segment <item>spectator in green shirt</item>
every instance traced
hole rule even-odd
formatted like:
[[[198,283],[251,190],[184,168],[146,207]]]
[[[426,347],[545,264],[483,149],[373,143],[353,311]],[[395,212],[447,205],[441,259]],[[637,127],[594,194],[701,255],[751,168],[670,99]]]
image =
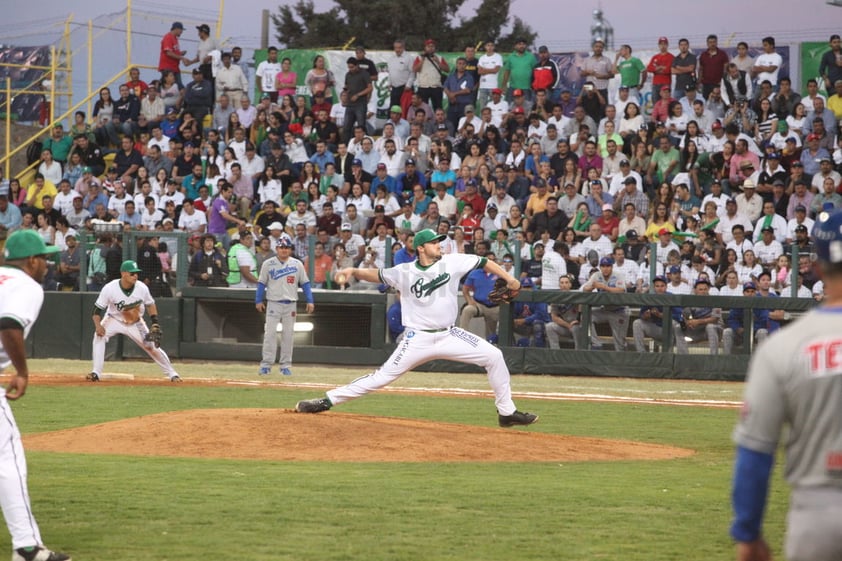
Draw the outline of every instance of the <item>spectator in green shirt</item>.
[[[671,143],[668,137],[662,136],[659,140],[660,144],[659,149],[653,153],[647,174],[647,179],[651,185],[656,180],[657,183],[670,182],[674,176],[676,168],[680,162],[680,153]]]
[[[614,64],[616,71],[620,76],[621,81],[620,85],[628,87],[630,97],[639,99],[639,91],[645,83],[647,77],[646,68],[642,61],[632,55],[632,48],[628,45],[623,44],[620,48],[615,58]]]
[[[511,53],[506,59],[503,67],[502,88],[507,89],[507,101],[512,102],[512,92],[516,89],[521,89],[524,93],[525,100],[531,104],[534,99],[534,93],[531,89],[531,85],[533,70],[537,63],[536,59],[533,53],[526,51],[526,40],[520,37],[515,44],[515,52]]]

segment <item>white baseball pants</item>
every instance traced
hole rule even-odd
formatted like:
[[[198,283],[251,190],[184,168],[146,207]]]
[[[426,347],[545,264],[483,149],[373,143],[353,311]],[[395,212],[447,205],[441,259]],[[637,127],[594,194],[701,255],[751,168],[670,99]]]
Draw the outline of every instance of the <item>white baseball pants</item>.
[[[161,369],[169,379],[178,376],[172,365],[168,356],[162,348],[156,348],[151,341],[146,341],[145,338],[148,333],[148,328],[142,319],[133,324],[127,324],[107,315],[101,322],[106,331],[105,335],[101,337],[95,334],[93,340],[93,364],[92,371],[100,376],[104,364],[106,344],[114,335],[121,334],[125,335],[146,352]]]
[[[31,509],[27,485],[27,467],[21,437],[4,390],[0,387],[0,506],[12,539],[12,549],[39,545],[42,543],[39,529]]]
[[[483,339],[458,327],[452,327],[445,330],[433,333],[407,328],[399,345],[383,365],[372,373],[356,379],[347,385],[327,392],[328,399],[335,405],[357,398],[386,386],[414,367],[434,359],[443,359],[478,365],[484,368],[487,372],[489,383],[495,395],[495,405],[500,415],[511,415],[517,410],[511,396],[510,375],[501,351]]]

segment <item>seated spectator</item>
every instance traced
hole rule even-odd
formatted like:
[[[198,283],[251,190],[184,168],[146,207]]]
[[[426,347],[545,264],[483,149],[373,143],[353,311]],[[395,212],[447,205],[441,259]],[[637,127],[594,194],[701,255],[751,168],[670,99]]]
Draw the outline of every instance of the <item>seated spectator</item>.
[[[573,341],[574,349],[578,350],[580,346],[581,327],[579,306],[575,304],[555,304],[550,307],[550,321],[545,324],[546,339],[550,349],[560,349],[560,339],[569,339]],[[558,286],[559,290],[568,292],[573,290],[573,278],[569,275],[561,275],[558,280]]]
[[[641,353],[648,351],[644,338],[650,337],[659,342],[663,342],[663,332],[664,308],[657,306],[642,306],[639,312],[639,318],[632,323],[632,329],[636,352]],[[674,306],[671,310],[672,330],[673,339],[669,343],[670,350],[675,340],[675,335],[679,328],[679,321],[683,321],[680,308]],[[656,276],[653,283],[655,294],[662,295],[667,293],[667,279],[662,276]]]
[[[596,325],[602,323],[608,323],[612,333],[615,351],[625,351],[629,312],[626,306],[607,305],[609,306],[593,307],[591,314],[591,321],[590,332],[592,348],[600,350],[603,346],[596,332]],[[613,271],[614,260],[610,257],[604,257],[599,260],[599,268],[582,286],[582,292],[592,292],[625,293],[625,288],[621,280]]]

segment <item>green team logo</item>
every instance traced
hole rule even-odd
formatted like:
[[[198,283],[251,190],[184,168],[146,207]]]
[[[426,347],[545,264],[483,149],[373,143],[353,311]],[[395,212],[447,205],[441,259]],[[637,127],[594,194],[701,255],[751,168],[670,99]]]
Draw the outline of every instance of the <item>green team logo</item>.
[[[447,284],[451,278],[449,274],[445,272],[426,283],[425,283],[423,278],[419,278],[411,287],[411,291],[415,297],[419,299],[423,297],[428,296],[437,289]]]

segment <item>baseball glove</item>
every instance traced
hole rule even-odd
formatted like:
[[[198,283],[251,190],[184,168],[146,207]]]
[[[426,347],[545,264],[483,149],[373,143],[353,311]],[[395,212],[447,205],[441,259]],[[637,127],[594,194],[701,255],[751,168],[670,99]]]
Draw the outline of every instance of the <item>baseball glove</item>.
[[[149,332],[146,336],[146,340],[152,342],[156,348],[159,348],[161,343],[162,337],[162,331],[159,324],[155,323],[152,324]]]
[[[502,278],[498,278],[495,282],[494,287],[490,293],[489,292],[488,300],[494,304],[509,303],[516,298],[519,293],[519,289],[515,290],[508,288],[508,284],[506,280]]]

